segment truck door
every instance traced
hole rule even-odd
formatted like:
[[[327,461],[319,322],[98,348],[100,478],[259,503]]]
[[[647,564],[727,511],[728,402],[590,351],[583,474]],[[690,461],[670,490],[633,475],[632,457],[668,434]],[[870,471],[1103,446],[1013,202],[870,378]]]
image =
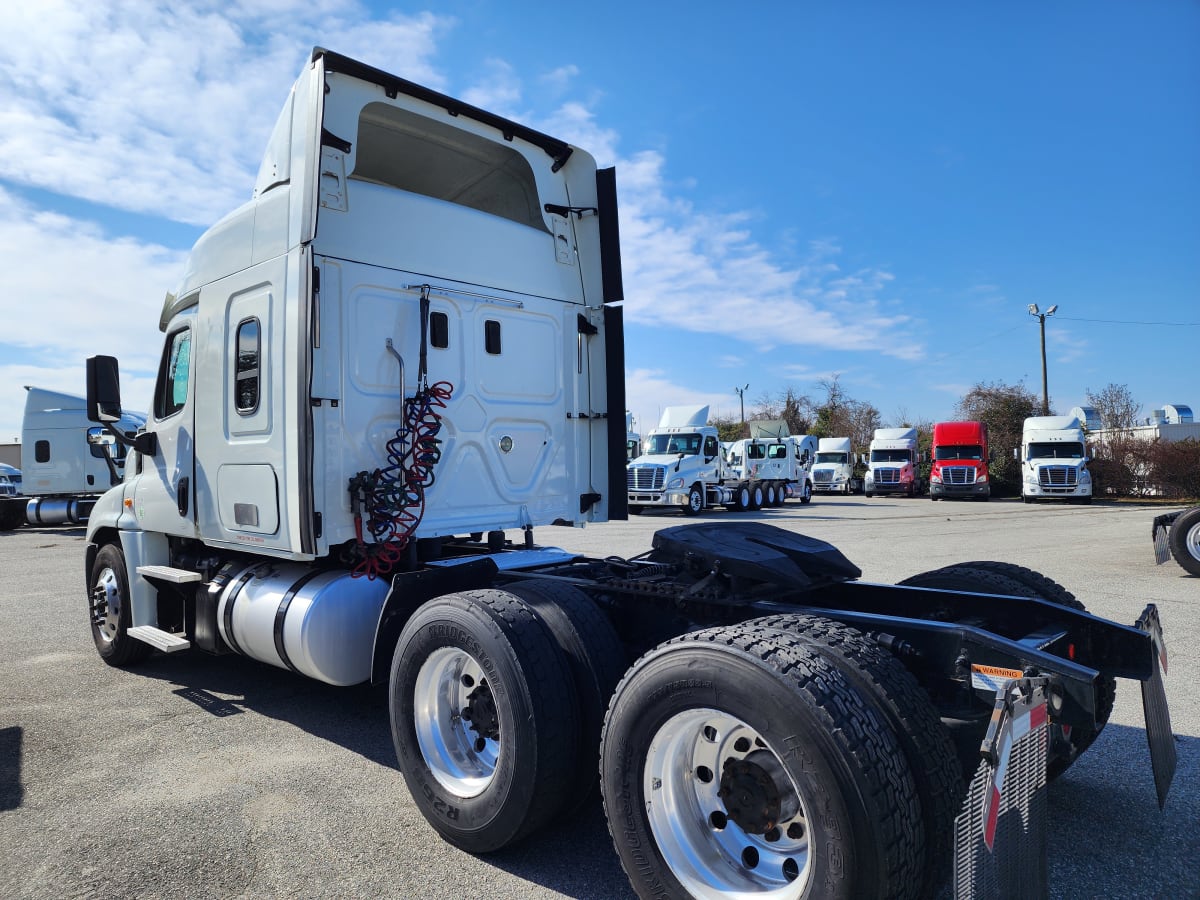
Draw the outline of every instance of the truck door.
[[[196,367],[193,353],[196,315],[194,306],[176,317],[168,330],[155,387],[153,407],[146,424],[147,431],[155,434],[157,445],[155,454],[141,457],[141,477],[137,481],[134,493],[134,512],[145,531],[190,537],[195,535],[195,453],[194,446],[195,424],[194,386]]]

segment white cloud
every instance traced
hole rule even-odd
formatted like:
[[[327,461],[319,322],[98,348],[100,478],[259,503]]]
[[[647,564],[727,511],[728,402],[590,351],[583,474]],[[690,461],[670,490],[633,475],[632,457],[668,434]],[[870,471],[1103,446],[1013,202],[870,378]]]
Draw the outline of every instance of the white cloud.
[[[291,0],[230,4],[222,2],[166,3],[142,0],[113,4],[71,4],[51,0],[36,4],[4,4],[0,9],[0,29],[6,36],[6,51],[0,58],[0,178],[112,206],[194,224],[207,224],[248,198],[266,137],[289,89],[316,42],[437,88],[443,81],[431,62],[438,36],[450,22],[428,13],[371,21],[358,3],[345,1],[315,5]]]
[[[93,223],[37,210],[0,188],[0,245],[5,248],[5,313],[0,341],[0,440],[19,433],[26,384],[83,394],[85,357],[99,353],[116,355],[131,378],[125,391],[126,399],[150,398],[148,385],[159,358],[162,337],[156,328],[164,296],[182,273],[184,253],[106,233]],[[140,378],[145,382],[141,391],[134,380]]]

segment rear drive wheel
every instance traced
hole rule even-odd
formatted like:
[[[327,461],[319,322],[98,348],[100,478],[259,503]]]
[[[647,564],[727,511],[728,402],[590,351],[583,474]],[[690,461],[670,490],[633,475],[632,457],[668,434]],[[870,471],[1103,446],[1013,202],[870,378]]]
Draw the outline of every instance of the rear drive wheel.
[[[150,645],[129,635],[132,624],[130,592],[125,557],[119,545],[110,542],[99,549],[93,566],[90,580],[89,613],[93,638],[100,656],[107,664],[117,667],[131,666],[146,659],[153,649]]]
[[[542,619],[519,597],[500,590],[476,590],[439,596],[420,607],[405,624],[394,653],[389,686],[389,707],[393,740],[400,768],[418,809],[449,843],[473,853],[493,851],[519,840],[548,822],[569,798],[578,757],[579,712],[568,667]]]
[[[750,486],[751,504],[751,509],[757,510],[763,506],[764,500],[764,492],[761,483],[755,483]]]
[[[1173,558],[1190,574],[1200,576],[1200,507],[1195,507],[1180,514],[1171,525],[1169,533],[1169,545]]]
[[[734,503],[735,508],[740,511],[746,511],[750,509],[752,501],[750,489],[747,485],[741,484],[737,490]]]
[[[763,490],[763,506],[769,508],[777,505],[776,499],[777,491],[776,487],[774,483],[765,483]]]
[[[971,561],[914,576],[898,583],[903,585],[1036,598],[1083,612],[1087,609],[1072,593],[1055,581],[1031,569],[1017,565],[995,561]],[[1091,745],[1107,723],[1115,703],[1116,683],[1114,677],[1102,676],[1097,680],[1095,699],[1096,728],[1051,726],[1051,739],[1069,744],[1069,750],[1052,755],[1047,770],[1048,779],[1054,779],[1063,772]]]
[[[922,835],[914,786],[895,736],[871,699],[825,656],[775,630],[742,625],[688,633],[644,655],[624,678],[608,710],[601,752],[602,792],[611,835],[626,873],[641,897],[881,898],[887,896],[914,897],[919,889]]]
[[[530,579],[506,585],[507,591],[523,599],[548,627],[569,667],[580,714],[578,750],[575,766],[574,784],[567,798],[567,810],[575,809],[590,796],[598,778],[597,758],[604,715],[613,692],[627,666],[624,649],[612,624],[583,591],[573,585],[554,581]]]
[[[928,694],[899,659],[857,629],[818,616],[785,614],[752,620],[746,624],[784,630],[792,639],[813,647],[830,658],[857,687],[875,699],[876,707],[898,737],[915,782],[924,828],[925,861],[921,896],[931,896],[948,875],[952,852],[954,821],[963,800],[964,788],[961,769],[955,747]]]

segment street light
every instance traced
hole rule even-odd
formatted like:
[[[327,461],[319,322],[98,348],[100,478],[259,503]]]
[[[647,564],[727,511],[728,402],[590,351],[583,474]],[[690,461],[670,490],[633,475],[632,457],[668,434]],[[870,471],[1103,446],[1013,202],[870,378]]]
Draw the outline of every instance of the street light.
[[[1042,371],[1043,403],[1042,415],[1049,415],[1046,351],[1045,342],[1045,319],[1057,312],[1057,305],[1051,305],[1044,313],[1040,312],[1037,303],[1028,305],[1029,314],[1039,319]]]
[[[734,390],[739,395],[741,410],[741,423],[745,425],[744,404],[744,393],[749,387],[748,383],[740,388],[735,386]]]

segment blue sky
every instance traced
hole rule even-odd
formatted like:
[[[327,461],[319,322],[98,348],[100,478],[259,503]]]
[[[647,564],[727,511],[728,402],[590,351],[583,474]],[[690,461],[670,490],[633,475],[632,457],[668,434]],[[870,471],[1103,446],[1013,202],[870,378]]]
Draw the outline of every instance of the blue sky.
[[[802,3],[610,2],[599,6],[469,0],[428,5],[284,0],[197,2],[128,1],[117,4],[4,4],[0,10],[0,245],[8,251],[0,275],[0,443],[19,436],[25,384],[82,393],[84,357],[107,352],[122,359],[127,406],[146,409],[161,340],[156,325],[162,296],[178,282],[187,250],[206,226],[247,198],[274,115],[314,44],[331,48],[563,137],[617,167],[626,291],[627,389],[640,431],[650,430],[665,405],[708,402],[718,414],[738,413],[737,387],[747,384],[746,410],[788,388],[820,397],[819,381],[837,375],[850,397],[875,404],[886,423],[951,418],[957,398],[977,382],[1021,383],[1041,395],[1038,324],[1026,307],[1060,307],[1046,325],[1051,405],[1065,412],[1108,383],[1127,384],[1145,415],[1166,403],[1200,404],[1200,5],[1194,2]]]

